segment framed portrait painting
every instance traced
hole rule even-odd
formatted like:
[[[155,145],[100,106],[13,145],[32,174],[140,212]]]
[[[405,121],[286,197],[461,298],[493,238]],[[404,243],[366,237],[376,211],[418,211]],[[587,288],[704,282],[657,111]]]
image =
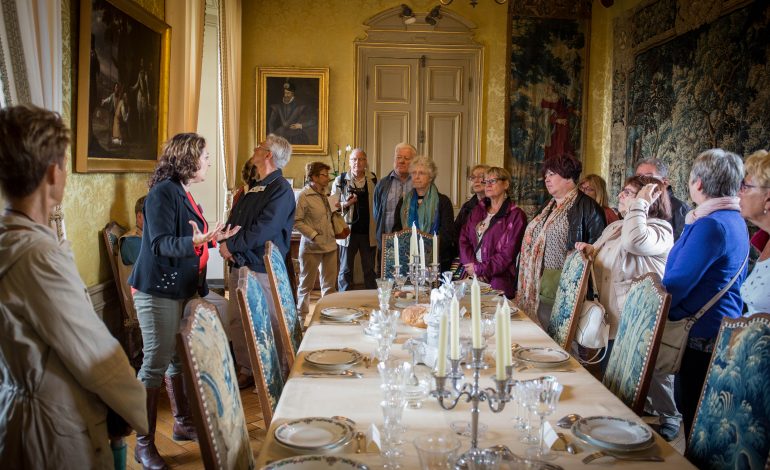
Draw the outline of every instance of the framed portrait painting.
[[[276,134],[285,138],[292,144],[293,154],[318,155],[327,155],[328,139],[328,68],[287,68],[265,67],[257,69],[257,116],[256,120],[258,141],[263,141],[268,134]]]
[[[152,172],[155,166],[161,145],[166,138],[167,128],[170,44],[170,27],[165,23],[130,0],[81,0],[78,79],[77,130],[75,167],[76,172]]]

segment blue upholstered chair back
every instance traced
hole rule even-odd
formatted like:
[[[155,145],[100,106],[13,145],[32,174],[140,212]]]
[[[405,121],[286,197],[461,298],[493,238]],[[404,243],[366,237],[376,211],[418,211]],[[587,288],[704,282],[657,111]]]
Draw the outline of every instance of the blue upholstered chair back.
[[[262,411],[266,426],[270,425],[274,411],[283,389],[284,384],[276,342],[271,323],[267,300],[262,288],[253,272],[245,267],[239,270],[239,285],[237,289],[237,294],[240,310],[249,351],[250,360]]]
[[[194,300],[192,306],[191,313],[178,335],[177,345],[189,383],[193,384],[190,391],[194,397],[190,401],[192,406],[198,408],[193,413],[205,467],[213,469],[252,469],[256,467],[250,445],[245,416],[241,400],[228,340],[214,306],[202,300]]]
[[[280,251],[273,243],[268,241],[265,247],[265,263],[272,290],[273,299],[275,304],[280,311],[278,322],[281,327],[281,337],[287,357],[287,364],[291,367],[302,340],[302,328],[287,271],[284,262],[284,258]]]
[[[622,310],[616,337],[603,380],[604,385],[634,411],[638,414],[642,413],[662,334],[670,303],[670,296],[661,285],[659,276],[654,273],[649,273],[633,280]]]
[[[385,273],[386,278],[393,279],[393,267],[395,264],[394,238],[398,236],[399,246],[399,260],[400,270],[402,274],[407,275],[409,271],[408,264],[412,261],[409,256],[411,232],[411,228],[402,230],[398,232],[386,233],[382,234],[382,246],[381,273]],[[422,237],[425,248],[426,266],[432,262],[433,244],[433,239],[431,234],[418,230],[418,237]]]
[[[589,267],[590,262],[581,251],[573,250],[566,258],[557,289],[549,325],[546,329],[550,337],[566,351],[570,350],[571,343],[574,337],[577,324],[577,315],[586,297]]]
[[[717,339],[685,455],[697,468],[708,469],[738,468],[747,469],[757,469],[770,468],[770,365],[770,314],[756,314],[749,317],[723,320]]]

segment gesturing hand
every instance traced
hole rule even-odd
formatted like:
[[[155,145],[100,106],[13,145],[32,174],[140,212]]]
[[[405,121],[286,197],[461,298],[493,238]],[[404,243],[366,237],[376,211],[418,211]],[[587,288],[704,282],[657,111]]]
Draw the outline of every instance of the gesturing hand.
[[[193,231],[192,239],[194,247],[200,246],[205,244],[216,238],[223,228],[223,224],[219,222],[216,223],[214,228],[204,234],[200,230],[196,222],[192,220],[188,221],[192,227]]]
[[[241,228],[241,226],[232,227],[228,224],[227,227],[220,232],[216,237],[216,241],[219,242],[226,239],[231,237],[238,233]]]
[[[662,192],[658,186],[658,185],[654,183],[650,183],[641,188],[636,197],[639,199],[643,199],[647,201],[651,204],[655,202],[660,196]]]

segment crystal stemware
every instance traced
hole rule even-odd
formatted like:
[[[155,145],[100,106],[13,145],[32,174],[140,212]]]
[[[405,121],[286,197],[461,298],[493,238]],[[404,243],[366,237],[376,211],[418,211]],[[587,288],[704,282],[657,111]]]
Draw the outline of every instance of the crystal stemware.
[[[557,382],[551,380],[547,381],[536,382],[532,384],[533,395],[532,400],[534,411],[540,419],[540,434],[538,447],[528,449],[527,455],[538,459],[549,460],[556,458],[544,444],[544,427],[545,417],[553,413],[563,390],[563,386]]]

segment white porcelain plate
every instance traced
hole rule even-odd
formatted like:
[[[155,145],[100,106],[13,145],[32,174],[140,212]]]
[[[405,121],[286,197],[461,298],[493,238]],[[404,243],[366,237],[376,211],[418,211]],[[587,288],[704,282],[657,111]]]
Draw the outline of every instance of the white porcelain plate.
[[[362,360],[363,357],[360,352],[353,349],[345,348],[341,349],[325,349],[308,352],[305,357],[305,361],[311,365],[323,369],[337,370],[350,368],[358,362]]]
[[[287,422],[277,427],[274,432],[275,439],[284,446],[294,449],[305,450],[315,450],[330,449],[347,443],[352,437],[354,433],[353,427],[348,423],[334,419],[319,417],[310,417]]]
[[[359,462],[341,457],[329,455],[308,455],[306,456],[292,457],[273,462],[264,467],[263,470],[315,470],[320,468],[326,470],[368,470],[369,467]]]
[[[547,347],[524,347],[517,349],[514,353],[514,358],[539,367],[556,367],[568,361],[570,357],[564,350]]]
[[[324,319],[336,321],[350,321],[360,317],[365,313],[360,309],[356,308],[338,307],[332,307],[328,308],[324,308],[321,312],[321,315]]]
[[[630,451],[648,448],[654,444],[654,438],[650,429],[645,424],[620,418],[607,416],[595,416],[582,418],[573,424],[572,430],[576,436],[597,447],[612,450]]]

